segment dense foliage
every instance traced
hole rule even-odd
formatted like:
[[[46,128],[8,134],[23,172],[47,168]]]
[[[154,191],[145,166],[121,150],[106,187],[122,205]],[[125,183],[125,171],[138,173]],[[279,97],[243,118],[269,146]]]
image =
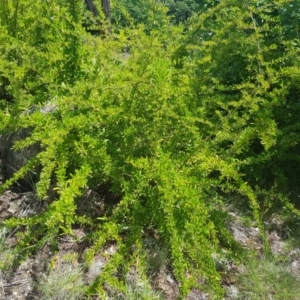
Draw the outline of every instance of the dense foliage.
[[[152,0],[132,0],[128,1],[124,0],[117,0],[113,2],[114,9],[112,12],[114,24],[123,26],[126,24],[145,24],[146,26],[151,28],[155,25],[159,24],[168,16],[172,23],[178,24],[186,22],[193,14],[198,13],[205,10],[212,5],[211,1],[197,0],[166,0],[162,1]]]
[[[223,248],[230,254],[234,244],[226,226],[227,218],[223,208],[231,196],[240,194],[240,199],[251,208],[263,236],[262,215],[274,208],[281,208],[297,213],[297,203],[294,196],[299,193],[300,149],[300,99],[300,74],[299,3],[295,1],[246,1],[236,0],[210,1],[195,10],[205,7],[199,15],[187,13],[189,24],[175,26],[166,16],[167,8],[159,1],[147,1],[149,6],[131,0],[126,6],[114,5],[112,14],[118,29],[105,37],[91,37],[82,26],[85,7],[81,1],[43,1],[13,0],[0,3],[0,119],[0,133],[14,132],[26,127],[32,133],[24,140],[17,142],[14,147],[19,149],[39,144],[41,151],[0,188],[6,189],[30,170],[40,171],[35,187],[41,201],[46,201],[53,187],[57,193],[45,212],[30,218],[7,220],[5,226],[22,228],[23,234],[19,239],[19,247],[24,253],[46,243],[55,244],[57,235],[71,233],[74,226],[85,226],[91,230],[90,241],[92,245],[87,255],[89,259],[108,242],[117,243],[118,249],[101,275],[88,289],[88,293],[105,294],[104,283],[119,289],[125,288],[118,279],[133,264],[145,257],[144,236],[149,230],[154,231],[169,250],[173,268],[183,296],[204,277],[218,300],[222,294],[213,256]],[[113,209],[95,219],[77,214],[78,199],[89,202],[89,197],[79,198],[86,190],[104,184],[120,199]],[[181,5],[190,2],[172,1]],[[134,19],[135,12],[141,19]]]

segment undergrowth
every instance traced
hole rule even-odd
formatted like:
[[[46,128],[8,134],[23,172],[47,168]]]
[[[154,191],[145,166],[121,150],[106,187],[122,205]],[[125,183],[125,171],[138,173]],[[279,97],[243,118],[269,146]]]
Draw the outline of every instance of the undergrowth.
[[[254,258],[245,261],[244,272],[239,276],[237,284],[239,291],[239,295],[234,299],[257,300],[261,299],[288,300],[295,300],[299,298],[300,288],[300,280],[299,276],[292,274],[287,264],[283,262],[279,262],[274,259],[264,257],[260,259]]]
[[[67,299],[74,300],[80,300],[84,298],[85,290],[83,278],[83,270],[81,266],[76,263],[75,257],[71,258],[73,259],[55,256],[52,260],[50,265],[48,274],[44,274],[40,275],[37,283],[36,284],[36,288],[39,293],[40,299],[47,300],[63,300]]]

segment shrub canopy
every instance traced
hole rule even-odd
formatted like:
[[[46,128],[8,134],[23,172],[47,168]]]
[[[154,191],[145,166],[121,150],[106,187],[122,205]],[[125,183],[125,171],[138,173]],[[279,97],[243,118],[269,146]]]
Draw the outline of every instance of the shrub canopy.
[[[40,246],[49,241],[54,243],[57,235],[72,232],[73,226],[88,226],[93,233],[90,237],[93,245],[88,253],[90,258],[108,242],[117,243],[118,250],[97,280],[91,286],[88,292],[104,294],[104,282],[121,290],[124,286],[117,280],[120,272],[125,274],[134,260],[145,255],[144,236],[149,229],[154,230],[162,242],[168,247],[176,279],[180,284],[182,297],[191,288],[198,285],[201,277],[212,287],[217,298],[221,298],[220,277],[216,270],[213,255],[226,247],[229,254],[235,245],[227,228],[227,217],[223,210],[231,195],[241,195],[241,200],[252,209],[263,235],[262,215],[274,208],[285,208],[297,213],[297,204],[292,196],[299,192],[299,178],[295,175],[300,168],[299,159],[300,124],[299,119],[300,72],[299,5],[297,1],[242,1],[238,0],[208,1],[201,14],[192,16],[184,27],[170,24],[163,3],[151,2],[160,13],[158,21],[153,19],[144,25],[126,27],[125,22],[108,36],[94,37],[85,32],[83,25],[84,6],[82,1],[45,1],[13,0],[0,4],[0,133],[14,132],[27,127],[31,133],[26,139],[16,142],[14,146],[18,150],[38,143],[41,151],[0,188],[6,189],[30,170],[41,170],[35,188],[41,201],[46,201],[50,190],[55,189],[57,193],[45,212],[31,218],[11,219],[5,222],[6,227],[24,226],[25,234],[19,241],[19,249],[28,249],[28,245]],[[89,202],[89,197],[79,198],[89,188],[93,189],[104,183],[120,200],[112,209],[95,219],[77,214],[77,200]],[[54,108],[45,114],[45,106]]]

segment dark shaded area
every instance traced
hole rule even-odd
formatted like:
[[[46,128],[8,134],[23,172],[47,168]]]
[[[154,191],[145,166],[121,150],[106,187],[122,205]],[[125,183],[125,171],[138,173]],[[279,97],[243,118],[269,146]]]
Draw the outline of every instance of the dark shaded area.
[[[93,0],[85,0],[86,7],[91,14],[86,13],[84,17],[83,26],[87,29],[85,30],[95,36],[104,35],[105,35],[101,22],[99,21],[99,17],[100,13],[99,13],[98,9]],[[101,2],[101,6],[104,13],[106,19],[108,23],[110,23],[111,17],[110,0],[102,0]]]
[[[6,100],[8,102],[13,102],[13,97],[8,91],[9,82],[8,78],[4,77],[5,76],[0,76],[0,100]]]
[[[77,214],[82,216],[83,215],[87,216],[93,219],[106,215],[110,215],[113,209],[121,200],[121,195],[114,193],[111,189],[111,182],[105,182],[98,185],[93,188],[86,191],[83,196],[79,197],[76,201],[77,209]]]

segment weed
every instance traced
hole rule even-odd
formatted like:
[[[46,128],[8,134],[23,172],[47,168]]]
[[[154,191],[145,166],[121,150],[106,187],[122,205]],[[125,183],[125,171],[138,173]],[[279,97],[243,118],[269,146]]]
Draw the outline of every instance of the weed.
[[[150,286],[146,283],[142,285],[137,285],[135,286],[128,284],[124,293],[123,294],[119,294],[113,298],[111,299],[124,300],[147,300],[151,299],[156,300],[161,300],[163,299],[161,295],[157,292],[152,290]]]
[[[15,256],[12,249],[8,246],[6,242],[7,231],[8,230],[4,227],[0,229],[0,274],[5,271],[7,272],[12,266],[14,261],[14,256]]]
[[[42,294],[41,299],[44,300],[78,300],[83,299],[84,293],[83,273],[82,268],[71,261],[64,260],[56,256],[52,261],[50,265],[50,271],[48,275],[41,279],[38,283],[37,290]]]
[[[148,273],[150,277],[157,273],[158,272],[169,263],[168,253],[166,248],[158,245],[155,245],[153,250],[152,248],[151,252],[147,254],[147,261]]]
[[[254,258],[251,260],[246,261],[245,270],[239,277],[238,282],[240,292],[236,299],[251,300],[271,299],[276,300],[294,300],[299,299],[300,289],[300,279],[290,273],[286,265],[275,261],[274,259],[266,258],[258,259]]]

